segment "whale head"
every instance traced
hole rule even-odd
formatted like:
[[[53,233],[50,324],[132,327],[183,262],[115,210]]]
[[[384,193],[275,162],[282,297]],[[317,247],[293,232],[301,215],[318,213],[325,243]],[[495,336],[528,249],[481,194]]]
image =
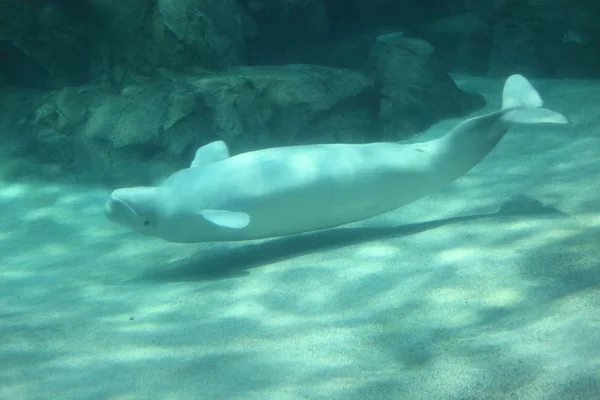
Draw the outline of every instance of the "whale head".
[[[247,213],[218,209],[206,209],[192,201],[182,202],[173,198],[193,200],[194,196],[185,196],[185,186],[175,192],[163,187],[130,187],[116,190],[112,192],[104,207],[106,218],[112,222],[142,234],[161,238],[169,241],[186,243],[197,241],[198,237],[213,237],[223,230],[244,228],[250,223],[250,217]]]
[[[157,229],[157,225],[159,216],[159,207],[161,200],[161,192],[160,188],[154,187],[132,187],[114,190],[106,202],[104,207],[105,215],[110,221],[146,235],[154,236]]]

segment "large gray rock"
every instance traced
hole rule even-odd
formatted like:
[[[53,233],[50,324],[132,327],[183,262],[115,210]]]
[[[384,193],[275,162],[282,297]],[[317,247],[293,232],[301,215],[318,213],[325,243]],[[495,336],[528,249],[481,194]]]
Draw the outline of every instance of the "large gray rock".
[[[68,84],[81,84],[87,82],[93,55],[93,49],[98,39],[96,35],[99,26],[97,17],[87,1],[66,2],[44,2],[29,0],[3,0],[0,4],[0,75],[5,76],[4,85],[18,84],[23,87],[58,87]]]
[[[489,58],[492,47],[492,29],[486,13],[473,11],[441,18],[420,27],[419,32],[422,37],[435,45],[436,55],[447,70],[455,72],[470,74],[484,74],[488,71]]]
[[[384,139],[397,140],[413,135],[422,127],[460,110],[468,95],[457,89],[449,78],[428,64],[424,58],[413,59],[375,49],[373,57],[377,71],[382,74],[380,84],[359,71],[310,65],[239,67],[228,72],[207,74],[202,72],[179,74],[165,72],[160,79],[149,80],[117,90],[101,84],[67,88],[26,97],[14,95],[0,97],[1,104],[8,109],[17,108],[21,110],[11,118],[0,119],[0,127],[15,133],[14,138],[20,138],[23,148],[34,154],[41,173],[54,178],[60,175],[80,176],[87,180],[124,184],[141,184],[188,165],[197,147],[217,139],[224,139],[235,153],[266,147],[308,143],[339,142],[370,142]]]
[[[51,88],[95,82],[109,83],[118,89],[134,84],[142,77],[156,77],[161,68],[181,72],[191,68],[203,68],[209,71],[222,71],[241,65],[308,63],[345,68],[361,68],[365,62],[369,36],[396,30],[428,40],[436,49],[436,55],[446,71],[503,76],[516,72],[553,77],[587,77],[600,75],[600,26],[597,22],[600,11],[600,2],[590,0],[486,0],[425,0],[417,4],[407,0],[221,0],[71,0],[51,1],[29,0],[2,0],[0,4],[0,86]]]
[[[495,0],[486,2],[471,1],[453,2],[462,11],[430,19],[416,27],[416,32],[434,45],[445,68],[453,71],[502,77],[518,72],[534,76],[559,77],[594,77],[600,75],[600,56],[598,50],[600,43],[600,26],[597,22],[600,14],[600,2],[588,0],[567,1],[563,0]]]
[[[484,100],[480,95],[461,91],[443,69],[434,55],[434,48],[427,42],[421,39],[404,37],[399,33],[392,33],[379,37],[372,49],[369,60],[371,74],[380,82],[382,92],[380,111],[381,116],[380,120],[386,137],[394,136],[401,131],[406,138],[420,132],[438,120],[463,115],[484,104]]]
[[[0,84],[42,88],[84,84],[93,81],[111,82],[116,88],[131,83],[139,76],[154,76],[159,68],[182,70],[191,66],[214,70],[221,70],[244,63],[246,39],[257,31],[255,24],[235,0],[214,1],[210,0],[75,0],[71,1],[5,0],[0,3],[0,59],[9,57],[9,63],[0,61]]]
[[[33,149],[42,164],[59,165],[64,172],[83,173],[89,179],[121,182],[147,180],[183,166],[190,161],[196,147],[218,138],[226,140],[235,152],[265,147],[300,143],[371,140],[371,135],[378,136],[376,107],[378,94],[372,80],[359,72],[308,65],[291,65],[278,67],[248,67],[221,74],[173,74],[115,91],[97,85],[66,88],[38,97],[36,102],[30,103],[30,110],[17,124],[15,120],[5,121],[10,130],[27,133],[29,148]]]
[[[129,1],[109,0],[90,0],[99,13],[105,17],[110,35],[110,50],[115,64],[126,70],[151,75],[160,67],[178,70],[191,66],[201,67],[214,70],[219,70],[240,64],[243,60],[245,39],[253,34],[256,28],[253,22],[235,0],[214,1],[210,0],[133,0]]]
[[[489,75],[503,76],[514,72],[547,77],[600,77],[600,54],[598,50],[600,43],[600,27],[597,22],[600,11],[600,3],[580,1],[579,6],[573,2],[555,1],[553,5],[531,0],[529,5],[518,4],[506,9],[502,15],[494,21],[492,32],[492,50],[489,57]]]

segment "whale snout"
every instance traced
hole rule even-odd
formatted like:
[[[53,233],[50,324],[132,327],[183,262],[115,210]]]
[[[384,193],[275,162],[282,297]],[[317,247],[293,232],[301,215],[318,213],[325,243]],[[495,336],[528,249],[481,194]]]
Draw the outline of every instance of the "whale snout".
[[[107,219],[112,220],[111,221],[115,219],[115,216],[117,212],[118,205],[118,201],[114,199],[111,196],[104,204],[104,213]]]
[[[112,222],[147,234],[155,225],[156,220],[157,192],[157,188],[149,187],[134,187],[114,190],[110,195],[104,206],[105,217]]]
[[[107,218],[110,218],[114,211],[114,207],[112,203],[112,199],[108,199],[104,204],[104,213]]]
[[[104,213],[107,219],[113,222],[119,222],[119,214],[123,214],[123,208],[124,204],[117,198],[112,193],[108,200],[104,204]]]
[[[128,225],[132,223],[137,217],[137,213],[123,200],[119,197],[117,191],[110,194],[109,199],[105,202],[104,207],[104,211],[106,218],[112,222],[123,225]]]

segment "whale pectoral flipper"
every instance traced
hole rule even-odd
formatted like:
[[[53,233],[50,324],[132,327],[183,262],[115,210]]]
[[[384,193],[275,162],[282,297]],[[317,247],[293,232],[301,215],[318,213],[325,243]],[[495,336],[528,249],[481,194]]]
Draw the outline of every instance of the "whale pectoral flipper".
[[[235,212],[224,210],[204,210],[200,213],[205,220],[219,226],[234,229],[240,229],[245,227],[249,224],[250,220],[250,216],[248,214],[241,212]]]
[[[213,163],[227,159],[230,157],[228,147],[224,141],[215,141],[201,147],[196,151],[194,159],[189,167],[196,168],[201,168]]]

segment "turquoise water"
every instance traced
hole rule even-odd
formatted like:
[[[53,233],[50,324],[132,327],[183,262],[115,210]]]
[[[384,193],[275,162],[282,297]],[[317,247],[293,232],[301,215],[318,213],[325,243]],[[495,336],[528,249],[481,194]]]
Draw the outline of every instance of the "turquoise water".
[[[0,399],[479,399],[593,399],[600,389],[599,289],[600,204],[597,185],[600,177],[597,99],[600,85],[583,82],[547,81],[543,93],[549,107],[567,114],[574,123],[566,128],[537,127],[513,130],[478,167],[441,192],[394,212],[349,227],[263,242],[179,245],[136,235],[106,221],[101,209],[110,189],[42,182],[3,182],[0,191],[0,247],[2,275],[0,282]],[[494,214],[507,199],[525,194],[561,211],[557,213],[526,212],[517,216]],[[460,78],[461,84],[496,98],[501,82]],[[437,136],[457,121],[444,121],[424,136]]]

